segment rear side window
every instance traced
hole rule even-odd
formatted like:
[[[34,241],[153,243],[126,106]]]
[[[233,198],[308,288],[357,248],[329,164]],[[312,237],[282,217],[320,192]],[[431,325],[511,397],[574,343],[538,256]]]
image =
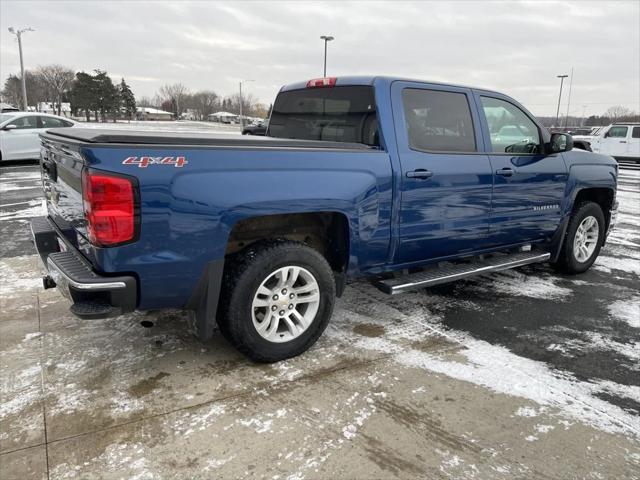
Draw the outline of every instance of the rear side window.
[[[628,127],[624,126],[612,126],[609,130],[607,135],[608,137],[617,138],[626,138],[628,130]]]
[[[640,127],[634,127],[632,131],[632,138],[640,138]]]
[[[489,129],[492,151],[496,153],[508,153],[531,154],[539,153],[541,146],[539,131],[535,123],[518,107],[508,102],[496,98],[481,96],[483,109]]]
[[[312,88],[282,92],[278,95],[274,104],[269,123],[268,136],[282,138],[362,143],[374,146],[379,146],[377,115],[372,86],[338,86],[336,87]]]
[[[63,120],[51,117],[44,116],[40,118],[42,119],[43,128],[51,128],[66,127],[70,126],[70,123]]]
[[[409,144],[412,149],[424,151],[453,152],[476,152],[476,144],[470,108],[465,94],[433,90],[415,89],[406,88],[402,93],[405,121],[409,139]]]

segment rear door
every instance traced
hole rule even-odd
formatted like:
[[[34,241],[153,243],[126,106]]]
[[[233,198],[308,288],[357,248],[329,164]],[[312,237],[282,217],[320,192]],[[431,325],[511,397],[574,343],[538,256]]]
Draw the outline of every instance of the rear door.
[[[392,84],[391,92],[402,178],[400,188],[400,241],[395,261],[399,265],[479,250],[484,246],[487,238],[492,188],[492,170],[488,157],[483,151],[483,142],[478,125],[477,111],[473,106],[472,91],[468,89],[421,83],[399,81]]]
[[[625,125],[612,125],[600,141],[600,148],[598,152],[615,157],[624,157],[628,156],[628,138],[631,129]]]
[[[476,92],[476,102],[479,106],[484,135],[493,173],[493,191],[489,238],[491,246],[503,246],[545,239],[554,234],[560,222],[561,212],[568,172],[561,154],[545,155],[544,148],[545,134],[529,113],[508,97],[495,93]]]

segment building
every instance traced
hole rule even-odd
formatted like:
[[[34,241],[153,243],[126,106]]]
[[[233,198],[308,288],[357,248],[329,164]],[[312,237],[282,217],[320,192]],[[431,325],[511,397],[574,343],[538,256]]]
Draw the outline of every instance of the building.
[[[238,115],[229,112],[222,111],[216,112],[209,115],[208,118],[209,121],[224,123],[228,124],[232,123],[236,123],[238,120]]]
[[[41,113],[56,115],[58,115],[57,108],[55,102],[39,102],[37,105],[35,110]],[[66,117],[71,117],[71,108],[69,102],[61,102],[61,111],[60,115]]]
[[[200,118],[197,110],[195,109],[188,108],[181,116],[180,118],[186,120],[192,120],[192,121],[196,120],[200,120]]]
[[[157,109],[150,107],[137,107],[137,111],[136,116],[137,120],[150,120],[154,121],[171,120],[173,119],[173,113]]]

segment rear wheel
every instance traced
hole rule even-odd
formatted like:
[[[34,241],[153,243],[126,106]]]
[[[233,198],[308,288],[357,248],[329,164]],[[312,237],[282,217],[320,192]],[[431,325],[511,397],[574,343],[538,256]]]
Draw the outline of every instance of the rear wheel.
[[[589,269],[596,259],[604,241],[605,229],[605,219],[601,208],[596,202],[584,202],[575,209],[568,226],[563,246],[556,266],[559,270],[569,273],[582,273]]]
[[[295,356],[305,351],[315,343],[326,327],[332,314],[335,295],[335,284],[332,271],[324,257],[310,247],[296,242],[281,241],[259,243],[235,255],[225,267],[225,276],[218,315],[218,323],[223,334],[232,344],[251,359],[261,362],[274,362]]]

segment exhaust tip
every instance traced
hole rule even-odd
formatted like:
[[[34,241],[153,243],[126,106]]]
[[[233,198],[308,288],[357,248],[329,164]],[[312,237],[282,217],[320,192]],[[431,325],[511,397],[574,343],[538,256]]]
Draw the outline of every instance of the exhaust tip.
[[[43,286],[45,290],[48,289],[55,288],[56,284],[54,280],[48,275],[44,276],[43,276],[42,280],[43,282]]]

